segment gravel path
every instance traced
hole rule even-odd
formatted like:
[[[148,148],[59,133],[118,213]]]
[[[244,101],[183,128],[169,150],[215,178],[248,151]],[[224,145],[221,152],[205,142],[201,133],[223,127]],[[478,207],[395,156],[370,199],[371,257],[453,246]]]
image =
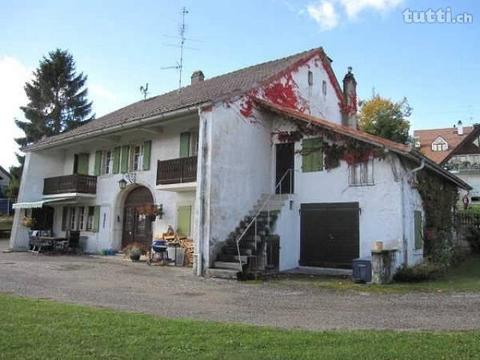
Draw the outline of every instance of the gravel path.
[[[183,317],[187,318],[317,330],[336,329],[397,329],[401,330],[420,329],[443,330],[480,329],[480,294],[458,294],[414,293],[398,295],[384,295],[352,292],[346,293],[319,289],[302,282],[283,281],[280,287],[275,281],[250,284],[231,281],[199,278],[192,275],[191,269],[162,267],[149,267],[142,263],[134,263],[105,258],[66,256],[33,255],[29,253],[2,253],[1,249],[9,244],[2,240],[0,244],[0,292],[9,293],[38,298],[46,298],[60,301],[146,313],[169,317]]]

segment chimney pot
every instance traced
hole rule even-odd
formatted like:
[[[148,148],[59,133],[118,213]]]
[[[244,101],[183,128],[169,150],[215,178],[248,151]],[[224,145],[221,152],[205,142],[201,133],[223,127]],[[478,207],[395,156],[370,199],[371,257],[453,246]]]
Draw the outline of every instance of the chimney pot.
[[[460,119],[457,124],[457,134],[460,135],[460,136],[464,134],[462,121]]]
[[[202,71],[200,70],[196,70],[198,71],[193,72],[191,76],[191,85],[201,82],[203,82],[205,77]]]
[[[357,97],[356,88],[357,84],[350,65],[347,69],[347,73],[344,77],[343,82],[343,103],[344,107],[342,110],[342,124],[353,128],[357,130]]]

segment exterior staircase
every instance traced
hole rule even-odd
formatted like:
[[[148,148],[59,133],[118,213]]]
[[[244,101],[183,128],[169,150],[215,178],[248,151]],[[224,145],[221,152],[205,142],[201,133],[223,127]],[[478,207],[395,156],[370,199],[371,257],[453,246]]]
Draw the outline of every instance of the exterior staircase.
[[[207,269],[206,274],[209,277],[229,279],[237,279],[241,274],[255,277],[259,273],[270,270],[279,270],[277,269],[272,269],[267,260],[268,244],[279,241],[279,237],[273,234],[272,230],[283,206],[289,198],[289,194],[263,194],[249,214],[242,220],[234,231],[229,234],[216,258],[213,268]],[[239,244],[239,248],[237,248],[237,242],[240,238]]]

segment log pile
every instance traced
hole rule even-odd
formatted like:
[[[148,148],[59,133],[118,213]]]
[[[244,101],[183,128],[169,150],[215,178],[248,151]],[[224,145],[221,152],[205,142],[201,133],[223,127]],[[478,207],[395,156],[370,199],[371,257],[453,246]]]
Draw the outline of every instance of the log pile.
[[[193,261],[194,247],[193,240],[179,234],[173,230],[170,226],[169,229],[166,233],[163,233],[162,238],[167,241],[169,245],[176,245],[184,249],[185,253],[184,262],[183,266],[193,266]]]

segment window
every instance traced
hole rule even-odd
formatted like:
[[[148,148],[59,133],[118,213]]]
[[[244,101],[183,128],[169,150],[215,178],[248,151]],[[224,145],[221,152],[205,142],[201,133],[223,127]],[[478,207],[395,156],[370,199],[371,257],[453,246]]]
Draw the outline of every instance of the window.
[[[89,206],[88,209],[87,224],[86,229],[87,231],[91,231],[93,230],[95,211],[95,207],[91,206]]]
[[[302,143],[302,172],[312,172],[319,171],[323,170],[323,159],[322,142],[320,138],[311,138],[307,139],[304,139]]]
[[[373,166],[374,162],[372,156],[368,161],[362,162],[355,164],[349,166],[349,186],[365,186],[374,185],[374,175]]]
[[[414,212],[414,220],[415,240],[415,250],[419,250],[423,249],[423,225],[422,212],[417,210],[415,211]]]
[[[198,154],[198,132],[184,132],[180,134],[180,149],[179,153],[181,158],[195,156]]]
[[[432,144],[432,151],[438,152],[443,151],[447,151],[448,149],[448,144],[446,140],[441,137],[439,137],[433,141]]]
[[[85,207],[79,207],[78,224],[78,230],[82,230],[81,231],[85,230]]]
[[[323,96],[326,96],[327,94],[327,83],[324,79],[322,82],[322,92]]]
[[[308,71],[308,85],[311,86],[313,85],[313,75],[312,71]]]
[[[140,145],[134,145],[133,147],[132,145],[131,160],[131,170],[134,171],[138,171],[142,170],[143,161],[143,157],[142,146]]]
[[[70,225],[69,229],[72,230],[76,230],[76,209],[75,207],[71,207],[69,211],[70,215],[70,220],[69,225]]]
[[[113,172],[113,160],[112,151],[108,150],[104,152],[103,157],[104,161],[103,166],[103,174],[112,174]]]

